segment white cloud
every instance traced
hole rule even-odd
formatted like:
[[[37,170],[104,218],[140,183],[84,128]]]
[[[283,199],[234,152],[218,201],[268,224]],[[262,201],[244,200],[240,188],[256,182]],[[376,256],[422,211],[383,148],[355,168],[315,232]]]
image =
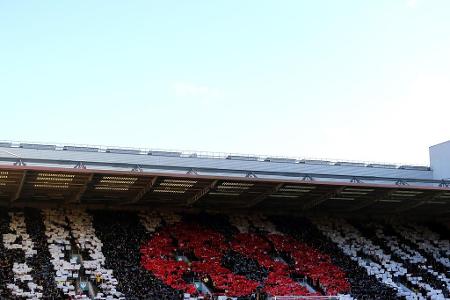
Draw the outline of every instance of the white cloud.
[[[218,97],[223,93],[217,89],[203,85],[201,85],[185,82],[176,82],[173,86],[176,96],[181,97],[194,97],[202,99],[209,99]]]

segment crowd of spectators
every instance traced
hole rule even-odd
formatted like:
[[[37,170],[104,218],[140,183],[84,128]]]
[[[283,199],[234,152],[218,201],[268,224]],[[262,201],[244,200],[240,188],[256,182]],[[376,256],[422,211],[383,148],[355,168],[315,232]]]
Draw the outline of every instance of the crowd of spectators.
[[[0,299],[7,299],[10,294],[7,287],[7,284],[14,276],[12,269],[13,264],[14,260],[12,253],[5,248],[3,242],[3,238],[0,241]],[[4,210],[0,210],[0,235],[1,237],[9,232],[9,218],[7,212]]]
[[[222,257],[221,264],[230,270],[235,274],[242,275],[251,280],[259,282],[263,282],[268,275],[268,270],[259,264],[255,258],[251,258],[233,250],[229,250],[224,253]]]
[[[23,212],[6,211],[2,210],[0,216],[0,299],[22,299],[30,297],[34,299],[64,299],[61,294],[57,291],[55,283],[52,276],[52,271],[48,254],[45,235],[43,233],[43,226],[42,221],[37,210],[27,210]]]
[[[329,255],[333,264],[339,267],[345,272],[351,287],[351,295],[357,299],[398,299],[395,290],[379,282],[375,276],[368,275],[365,269],[361,267],[347,255],[343,253],[341,249],[334,243],[326,237],[311,223],[309,219],[298,217],[290,217],[284,216],[271,218],[274,222],[279,230],[292,236],[303,242],[312,246],[320,251]]]
[[[35,248],[37,251],[36,255],[31,258],[28,263],[31,267],[35,271],[33,275],[34,281],[39,285],[43,287],[44,298],[53,299],[64,299],[62,291],[57,288],[54,276],[55,273],[51,261],[51,256],[48,249],[47,238],[45,234],[45,229],[39,209],[27,209],[25,212],[25,216],[27,232],[30,236],[34,243]]]
[[[174,225],[165,227],[154,235],[154,237],[144,244],[141,249],[143,266],[169,285],[177,289],[181,289],[190,293],[192,292],[193,283],[185,282],[182,278],[183,273],[191,271],[197,274],[197,279],[201,279],[207,277],[211,278],[213,292],[220,294],[225,294],[233,296],[243,296],[251,294],[257,287],[258,283],[249,279],[245,276],[234,273],[220,263],[225,252],[229,249],[228,244],[224,235],[214,230],[205,228],[196,223],[188,223],[184,222]],[[185,256],[190,256],[191,262],[179,261],[175,255],[177,252]]]
[[[184,220],[170,226],[165,226],[154,234],[152,238],[142,246],[143,266],[173,288],[192,293],[192,284],[185,281],[183,275],[187,272],[194,272],[199,279],[207,276],[211,278],[211,292],[217,295],[227,295],[237,297],[249,297],[258,287],[269,294],[281,296],[286,295],[301,295],[305,296],[345,294],[350,288],[344,272],[332,264],[330,257],[311,247],[287,236],[276,233],[268,233],[263,231],[248,233],[238,233],[237,228],[230,225],[223,216],[185,215]],[[310,290],[294,279],[302,276],[311,280],[311,284],[317,287],[316,291]],[[288,263],[284,261],[274,259],[282,255],[286,254]],[[184,256],[188,261],[176,259]]]
[[[447,270],[438,267],[442,267],[432,256],[427,258],[422,255],[423,251],[418,251],[420,249],[401,237],[400,233],[395,231],[391,225],[380,222],[366,222],[353,221],[352,223],[365,237],[370,239],[373,243],[377,245],[386,253],[392,257],[392,260],[401,263],[407,269],[410,278],[417,278],[420,280],[403,280],[403,282],[408,288],[421,294],[426,295],[433,291],[437,291],[446,298],[450,298],[450,281],[445,279],[443,274],[435,270],[442,270],[444,275]]]
[[[376,256],[370,256],[370,251],[356,250],[357,259],[353,259],[339,243],[344,243],[351,248],[354,241],[346,231],[334,231],[333,227],[323,227],[314,219],[285,216],[270,217],[228,216],[217,214],[185,214],[155,213],[151,216],[129,211],[91,211],[93,230],[89,234],[101,244],[99,256],[104,257],[105,268],[110,269],[117,282],[117,289],[128,299],[170,300],[187,299],[186,295],[214,300],[218,296],[241,300],[266,299],[267,295],[303,295],[307,296],[350,295],[356,299],[402,299],[403,295],[396,287],[400,286],[413,294],[434,299],[450,298],[449,280],[448,249],[440,249],[449,243],[420,225],[389,224],[380,222],[367,222],[351,221],[352,230],[360,235],[360,240],[370,242],[370,247],[376,247],[378,254],[405,269],[409,274],[391,278],[397,283],[390,285],[368,271],[364,264],[364,260],[382,264]],[[12,294],[11,283],[24,290],[29,289],[24,282],[15,280],[13,266],[19,264],[26,264],[30,269],[29,274],[36,285],[42,287],[43,299],[67,299],[55,283],[56,278],[49,250],[49,243],[41,211],[33,209],[25,209],[12,214],[4,210],[0,211],[0,299],[23,299]],[[23,248],[14,249],[5,242],[4,235],[11,237],[15,230],[11,224],[26,224],[26,230],[14,235],[14,244],[21,245],[24,238],[32,241],[31,256]],[[85,227],[79,227],[78,235],[82,236]],[[449,232],[443,230],[442,237]],[[387,266],[384,272],[391,272]],[[365,246],[360,243],[357,249]],[[77,241],[71,234],[70,239]]]
[[[117,289],[124,293],[127,299],[134,300],[146,299],[151,300],[171,300],[182,299],[183,294],[167,285],[148,271],[141,267],[140,252],[140,245],[145,242],[149,238],[148,234],[135,213],[129,212],[107,211],[93,211],[94,219],[93,224],[99,239],[103,242],[103,246],[102,250],[106,258],[106,267],[112,269],[118,281]]]

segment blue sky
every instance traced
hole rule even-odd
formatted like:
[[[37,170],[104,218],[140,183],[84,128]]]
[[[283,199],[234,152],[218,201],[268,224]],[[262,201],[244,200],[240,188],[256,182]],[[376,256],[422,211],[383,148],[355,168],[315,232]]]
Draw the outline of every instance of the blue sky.
[[[214,151],[415,163],[428,164],[428,146],[450,139],[450,0],[315,1],[82,1],[0,1],[0,139]]]

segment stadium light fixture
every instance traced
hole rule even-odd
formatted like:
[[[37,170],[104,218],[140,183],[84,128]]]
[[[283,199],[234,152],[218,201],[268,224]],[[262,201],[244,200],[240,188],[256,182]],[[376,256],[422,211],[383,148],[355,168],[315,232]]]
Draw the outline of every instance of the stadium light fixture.
[[[195,184],[198,182],[194,180],[186,180],[170,179],[164,179],[163,182],[172,183],[180,183],[191,184]]]
[[[392,196],[401,197],[414,197],[418,194],[401,194],[393,193]]]
[[[221,186],[235,186],[250,187],[254,185],[253,183],[248,183],[232,182],[223,182]]]
[[[374,190],[374,189],[358,188],[345,188],[344,192],[345,191],[349,191],[362,192],[373,192]]]
[[[274,198],[298,198],[300,197],[296,195],[292,195],[276,194],[271,194],[273,195],[269,195],[269,197]]]
[[[233,193],[217,192],[210,192],[209,195],[217,195],[232,196],[238,196],[241,194],[239,193]]]
[[[289,188],[291,188],[296,189],[294,188],[303,189],[315,189],[316,187],[316,186],[300,185],[286,185],[283,187]]]
[[[298,189],[286,188],[282,188],[278,190],[280,191],[278,192],[291,192],[306,193],[311,192],[311,189]]]
[[[420,194],[424,193],[422,191],[418,191],[404,190],[396,190],[395,193],[400,194]]]
[[[400,200],[390,199],[382,199],[378,201],[380,202],[395,203],[399,203],[403,201]]]
[[[246,190],[250,189],[250,187],[244,186],[217,186],[217,189],[230,190]]]
[[[348,197],[350,198],[344,197],[332,197],[328,199],[333,200],[347,200],[352,201],[356,199],[354,198]]]
[[[345,190],[339,193],[342,194],[357,195],[367,195],[367,192],[350,191]]]
[[[193,184],[174,183],[171,183],[163,182],[159,184],[161,185],[160,186],[178,187],[185,188],[189,188],[193,186]]]
[[[0,171],[0,185],[6,185],[6,182],[5,182],[8,178],[8,174],[10,173],[6,171],[2,171],[1,173]]]
[[[106,180],[102,179],[101,181],[100,179],[100,183],[109,184],[126,185],[130,185],[134,183],[136,181],[132,181],[116,180]]]
[[[95,189],[98,190],[103,190],[120,191],[127,191],[130,189],[127,187],[122,187],[106,186],[96,186]]]
[[[9,172],[5,171],[1,171],[0,174],[0,186],[6,186],[7,184],[6,180],[7,182]]]
[[[33,186],[36,188],[42,188],[59,189],[65,189],[69,188],[69,184],[67,183],[50,184],[44,183],[35,183]]]
[[[153,192],[164,193],[172,193],[181,194],[185,193],[185,190],[177,190],[161,189],[154,189]]]
[[[58,184],[62,184],[70,182],[74,180],[75,175],[69,174],[49,173],[38,173],[36,180],[40,182],[51,184],[57,183]]]

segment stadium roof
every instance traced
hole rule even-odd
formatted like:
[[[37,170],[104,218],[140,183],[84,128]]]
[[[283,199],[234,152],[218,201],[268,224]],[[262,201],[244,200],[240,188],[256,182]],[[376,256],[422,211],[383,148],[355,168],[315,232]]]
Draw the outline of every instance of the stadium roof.
[[[413,216],[448,216],[450,212],[450,189],[447,181],[432,179],[432,171],[427,167],[395,167],[388,165],[356,165],[350,162],[326,162],[290,160],[282,161],[228,155],[221,159],[208,157],[188,156],[181,152],[141,152],[123,151],[132,149],[108,148],[103,151],[89,147],[75,149],[67,146],[22,144],[0,145],[0,204],[11,206],[40,206],[81,205],[91,207],[114,207],[191,208],[225,210],[255,210],[277,212],[309,213],[322,211],[352,214],[407,214]]]

